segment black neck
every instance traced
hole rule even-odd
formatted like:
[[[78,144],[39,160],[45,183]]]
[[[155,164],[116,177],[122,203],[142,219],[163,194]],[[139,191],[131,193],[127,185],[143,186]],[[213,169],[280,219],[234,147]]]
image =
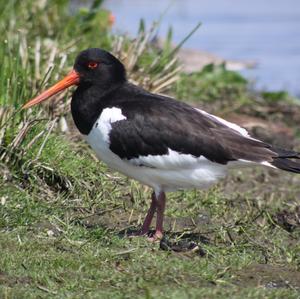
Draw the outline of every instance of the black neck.
[[[74,122],[79,131],[83,134],[88,135],[92,128],[105,106],[105,98],[107,98],[124,84],[123,81],[122,83],[114,84],[109,87],[105,86],[105,88],[101,86],[86,84],[80,84],[74,93],[72,98],[71,105],[71,110]]]

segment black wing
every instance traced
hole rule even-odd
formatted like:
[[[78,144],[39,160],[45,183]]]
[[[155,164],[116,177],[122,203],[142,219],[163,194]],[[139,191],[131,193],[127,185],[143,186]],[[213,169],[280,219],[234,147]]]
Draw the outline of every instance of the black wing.
[[[127,119],[113,123],[110,135],[110,149],[116,154],[123,159],[131,159],[151,155],[161,155],[168,154],[168,149],[184,154],[190,154],[195,157],[203,156],[211,161],[223,164],[240,159],[257,162],[266,161],[272,161],[272,157],[276,157],[276,153],[271,150],[269,145],[257,140],[244,136],[239,132],[223,123],[215,117],[208,114],[202,113],[198,110],[188,105],[170,98],[144,92],[140,94],[136,94],[130,99],[122,99],[114,100],[114,106],[121,108],[123,114]]]

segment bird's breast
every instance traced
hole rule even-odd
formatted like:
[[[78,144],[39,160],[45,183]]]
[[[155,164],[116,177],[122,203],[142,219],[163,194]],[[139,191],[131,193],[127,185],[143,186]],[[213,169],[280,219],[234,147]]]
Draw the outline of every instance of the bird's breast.
[[[110,133],[112,129],[112,124],[119,121],[127,119],[122,113],[122,109],[116,107],[107,108],[103,109],[100,115],[94,124],[90,132],[86,137],[87,142],[89,143],[99,157],[104,160],[106,155],[114,155],[109,148],[110,148]]]

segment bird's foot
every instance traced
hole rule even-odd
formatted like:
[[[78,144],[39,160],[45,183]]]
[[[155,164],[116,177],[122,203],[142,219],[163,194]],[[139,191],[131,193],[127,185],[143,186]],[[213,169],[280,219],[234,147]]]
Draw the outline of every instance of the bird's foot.
[[[144,237],[146,236],[148,241],[151,242],[159,242],[163,237],[163,233],[160,231],[155,231],[153,235],[150,234],[149,231],[145,231],[141,230],[140,231],[130,232],[130,234],[126,235],[130,238],[140,237]]]
[[[150,242],[159,242],[163,239],[163,235],[162,231],[157,231],[159,230],[155,231],[154,235],[150,237],[149,237],[146,239]]]

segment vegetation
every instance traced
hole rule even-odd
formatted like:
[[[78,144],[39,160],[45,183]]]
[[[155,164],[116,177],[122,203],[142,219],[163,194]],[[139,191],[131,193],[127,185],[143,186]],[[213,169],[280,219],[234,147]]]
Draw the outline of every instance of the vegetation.
[[[156,29],[156,24],[147,31],[142,23],[136,40],[110,35],[110,13],[101,9],[101,1],[95,1],[91,8],[70,13],[68,1],[14,1],[0,2],[0,31],[4,41],[0,47],[0,243],[0,298],[243,298],[300,298],[300,210],[299,206],[300,176],[263,169],[247,169],[235,172],[217,186],[207,191],[178,192],[170,194],[167,206],[166,237],[160,244],[150,244],[143,238],[128,238],[126,233],[139,227],[149,205],[150,190],[110,170],[95,158],[92,152],[74,130],[68,113],[69,93],[61,94],[50,104],[27,111],[19,111],[22,104],[47,85],[52,83],[71,68],[74,58],[79,51],[88,47],[101,47],[111,50],[123,60],[129,70],[130,79],[156,92],[165,92],[222,115],[233,117],[238,112],[251,119],[253,133],[258,135],[267,128],[276,134],[264,137],[276,143],[289,143],[299,150],[299,104],[285,92],[273,93],[251,91],[246,80],[236,73],[227,71],[223,66],[208,66],[200,72],[189,75],[180,73],[180,66],[170,46],[170,35],[162,49],[150,43]]]

